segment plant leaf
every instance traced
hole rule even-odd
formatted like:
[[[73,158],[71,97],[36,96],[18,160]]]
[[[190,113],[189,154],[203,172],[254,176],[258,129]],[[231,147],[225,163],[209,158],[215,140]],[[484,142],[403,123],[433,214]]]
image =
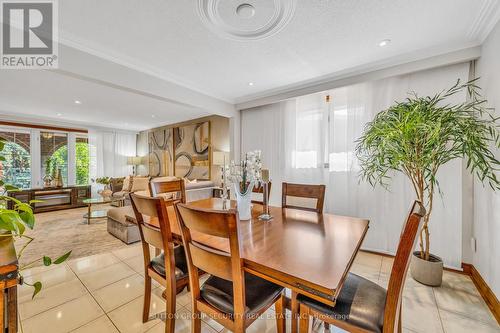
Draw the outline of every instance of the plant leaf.
[[[38,281],[33,284],[34,290],[32,297],[33,300],[35,296],[41,291],[42,287],[42,283],[39,281]]]
[[[68,252],[56,259],[53,263],[56,264],[60,264],[67,260],[71,254],[72,251],[70,251]]]
[[[33,229],[34,228],[35,220],[34,214],[31,212],[23,211],[25,212],[20,212],[19,215],[20,217],[26,225],[27,226],[31,229]]]
[[[44,266],[50,266],[52,263],[52,261],[50,257],[46,256],[44,256],[43,259]]]

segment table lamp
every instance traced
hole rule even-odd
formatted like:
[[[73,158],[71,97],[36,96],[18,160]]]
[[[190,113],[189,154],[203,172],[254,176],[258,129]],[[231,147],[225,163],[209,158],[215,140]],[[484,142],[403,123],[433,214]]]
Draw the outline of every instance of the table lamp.
[[[131,156],[127,158],[127,165],[132,165],[133,169],[133,175],[136,175],[136,166],[142,164],[142,157],[135,156]]]
[[[224,181],[225,183],[224,176],[224,171],[225,165],[229,163],[229,154],[228,152],[220,151],[214,151],[212,154],[212,162],[214,166],[220,166],[221,170],[221,183],[220,187],[224,189]]]

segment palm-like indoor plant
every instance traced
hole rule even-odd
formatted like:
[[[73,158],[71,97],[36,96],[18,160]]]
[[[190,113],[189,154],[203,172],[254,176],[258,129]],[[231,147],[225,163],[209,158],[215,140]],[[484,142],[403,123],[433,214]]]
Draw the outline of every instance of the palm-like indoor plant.
[[[35,238],[28,236],[25,232],[27,228],[33,229],[35,224],[35,217],[31,205],[39,201],[34,200],[27,203],[22,202],[6,195],[6,191],[15,191],[18,189],[11,185],[5,184],[0,174],[0,242],[13,240],[19,243],[17,254],[18,261],[21,259],[24,251]],[[31,267],[42,264],[46,266],[61,264],[69,258],[71,250],[54,260],[47,256],[42,255],[37,259],[19,267],[18,279],[20,284],[25,284],[34,287],[33,298],[42,288],[42,283],[38,281],[30,283],[23,280],[22,271]],[[5,144],[5,140],[0,139],[0,164],[6,159],[2,154],[3,149]],[[12,209],[8,208],[8,202],[12,202]]]
[[[433,96],[421,97],[415,94],[406,99],[377,114],[373,120],[367,124],[363,134],[358,140],[356,150],[361,169],[361,179],[366,180],[373,186],[380,184],[385,186],[393,171],[400,172],[409,178],[417,197],[425,206],[427,211],[420,234],[420,251],[415,251],[411,271],[412,275],[417,281],[430,285],[441,285],[443,264],[440,258],[430,253],[430,241],[429,224],[435,192],[440,189],[436,174],[441,166],[455,158],[465,158],[467,162],[467,169],[484,183],[488,183],[494,191],[500,188],[500,183],[496,175],[499,169],[499,162],[495,156],[495,151],[500,147],[499,124],[498,119],[486,105],[486,100],[482,98],[475,79],[463,84],[459,81],[451,88]],[[467,101],[459,104],[448,104],[449,97],[465,92],[469,95]]]

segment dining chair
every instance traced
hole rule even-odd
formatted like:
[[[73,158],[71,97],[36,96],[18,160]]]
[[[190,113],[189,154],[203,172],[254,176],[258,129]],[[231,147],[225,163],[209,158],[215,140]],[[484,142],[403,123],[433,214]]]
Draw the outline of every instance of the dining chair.
[[[325,190],[326,189],[325,185],[318,185],[296,184],[282,182],[282,208],[290,208],[303,210],[314,211],[318,213],[322,213],[324,204]],[[312,208],[288,204],[288,196],[302,198],[316,199],[316,207]]]
[[[401,332],[402,328],[401,316],[402,306],[402,294],[411,256],[417,240],[417,234],[420,229],[422,218],[425,214],[425,209],[419,201],[414,201],[407,219],[403,227],[392,269],[387,290],[377,284],[355,274],[349,273],[333,307],[329,306],[300,294],[297,299],[300,307],[299,322],[299,333],[306,333],[309,329],[309,317],[312,316],[329,324],[333,325],[350,332],[373,332],[388,333]]]
[[[190,206],[185,204],[176,204],[176,210],[187,259],[192,300],[192,332],[199,333],[201,329],[200,314],[203,312],[231,331],[241,333],[253,322],[271,306],[275,304],[277,331],[281,333],[285,333],[285,303],[284,288],[244,271],[238,232],[239,218],[235,209],[220,211]],[[229,252],[225,252],[197,243],[196,238],[209,235],[218,237],[227,241],[229,246]],[[204,271],[211,275],[200,288],[198,270]]]
[[[181,245],[175,246],[172,237],[167,210],[167,206],[162,198],[153,198],[146,196],[135,194],[131,194],[131,200],[136,219],[138,225],[143,248],[145,279],[145,289],[143,311],[143,322],[147,322],[149,319],[151,295],[151,279],[153,279],[166,288],[163,294],[166,300],[166,326],[165,331],[169,333],[173,333],[175,328],[176,294],[180,293],[189,283],[188,270],[184,249]],[[164,252],[151,259],[149,247],[151,245]],[[154,224],[150,223],[154,220]]]
[[[263,194],[264,188],[263,184],[262,183],[258,183],[260,184],[255,186],[254,187],[252,190],[253,193]],[[264,198],[261,199],[263,200],[260,200],[252,199],[251,202],[257,204],[261,204],[262,206]],[[272,184],[270,181],[268,184],[268,198],[270,198],[271,188]]]
[[[154,197],[158,197],[160,196],[167,200],[174,199],[179,200],[183,203],[187,202],[186,201],[185,183],[183,179],[180,179],[176,177],[170,177],[173,179],[169,179],[162,181],[156,181],[152,179],[149,184],[151,196]]]

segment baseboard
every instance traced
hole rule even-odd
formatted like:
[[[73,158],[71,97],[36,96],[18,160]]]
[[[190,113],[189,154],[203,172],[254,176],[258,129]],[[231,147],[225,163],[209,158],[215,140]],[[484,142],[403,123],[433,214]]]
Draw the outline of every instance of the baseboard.
[[[474,266],[469,264],[464,264],[470,266],[470,275],[473,282],[484,300],[493,314],[499,324],[500,324],[500,303],[498,299],[491,289],[484,280],[480,274]]]
[[[459,270],[445,267],[444,270],[466,275],[470,276],[477,289],[487,305],[499,324],[500,324],[500,303],[498,299],[491,289],[484,280],[480,274],[475,267],[471,264],[466,263],[462,263],[462,270]],[[360,251],[393,258],[394,256],[390,254],[379,252],[373,250],[361,249]]]
[[[462,270],[457,269],[455,268],[445,267],[443,268],[444,270],[460,274],[470,275],[470,270],[467,271],[465,267],[467,265],[471,265],[462,263]],[[396,257],[392,254],[378,251],[370,249],[360,249],[361,252],[364,252],[379,255],[385,257],[393,258]]]

